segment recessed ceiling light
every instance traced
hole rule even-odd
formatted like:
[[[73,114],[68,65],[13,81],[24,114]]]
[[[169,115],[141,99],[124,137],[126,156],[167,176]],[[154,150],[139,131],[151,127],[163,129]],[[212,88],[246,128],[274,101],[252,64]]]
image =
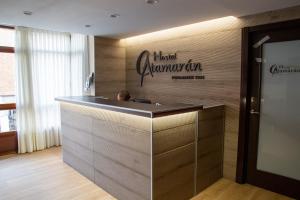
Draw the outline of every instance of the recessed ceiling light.
[[[146,3],[152,5],[159,3],[159,0],[145,0]]]
[[[90,28],[92,26],[88,24],[84,26],[87,28]]]
[[[110,17],[112,18],[116,18],[120,17],[120,14],[114,13],[116,14],[111,14]]]
[[[33,14],[31,11],[24,11],[23,13],[24,15],[28,15],[29,16]]]

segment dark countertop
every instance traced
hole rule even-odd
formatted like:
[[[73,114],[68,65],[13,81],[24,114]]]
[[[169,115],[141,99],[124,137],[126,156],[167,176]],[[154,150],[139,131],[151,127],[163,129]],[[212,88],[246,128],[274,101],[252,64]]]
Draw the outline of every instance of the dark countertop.
[[[136,115],[152,118],[182,113],[195,111],[203,109],[203,105],[183,104],[176,104],[160,105],[140,103],[129,101],[128,102],[124,101],[119,101],[108,99],[102,97],[82,96],[78,97],[58,97],[54,100],[65,102],[94,107],[108,110],[131,114]]]

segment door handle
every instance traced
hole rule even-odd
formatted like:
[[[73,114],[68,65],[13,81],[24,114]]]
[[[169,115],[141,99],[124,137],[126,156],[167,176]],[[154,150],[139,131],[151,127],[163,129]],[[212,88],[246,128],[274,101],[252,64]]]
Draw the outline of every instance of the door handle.
[[[259,115],[261,113],[253,110],[255,109],[251,109],[250,112],[250,114],[255,114]]]

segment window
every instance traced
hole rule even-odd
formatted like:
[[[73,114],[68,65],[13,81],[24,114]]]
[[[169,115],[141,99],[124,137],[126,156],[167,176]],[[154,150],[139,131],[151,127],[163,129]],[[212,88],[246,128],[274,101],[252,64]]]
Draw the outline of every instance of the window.
[[[14,54],[15,40],[15,30],[10,27],[0,26],[0,131],[1,133],[5,132],[9,132],[15,130],[15,93],[16,89],[15,84],[15,58]]]

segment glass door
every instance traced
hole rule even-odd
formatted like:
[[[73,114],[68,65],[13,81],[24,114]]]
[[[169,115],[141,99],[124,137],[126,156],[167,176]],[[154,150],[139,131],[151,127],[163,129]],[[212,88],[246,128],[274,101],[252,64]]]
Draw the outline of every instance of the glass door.
[[[260,105],[259,133],[258,142],[257,169],[263,171],[295,179],[300,181],[300,39],[294,41],[290,41],[267,43],[263,45],[262,50],[261,88]]]
[[[264,188],[296,198],[300,198],[300,27],[296,27],[292,29],[282,30],[272,30],[260,31],[252,34],[249,41],[251,45],[250,54],[250,99],[248,118],[248,125],[249,133],[247,175],[247,182]]]

